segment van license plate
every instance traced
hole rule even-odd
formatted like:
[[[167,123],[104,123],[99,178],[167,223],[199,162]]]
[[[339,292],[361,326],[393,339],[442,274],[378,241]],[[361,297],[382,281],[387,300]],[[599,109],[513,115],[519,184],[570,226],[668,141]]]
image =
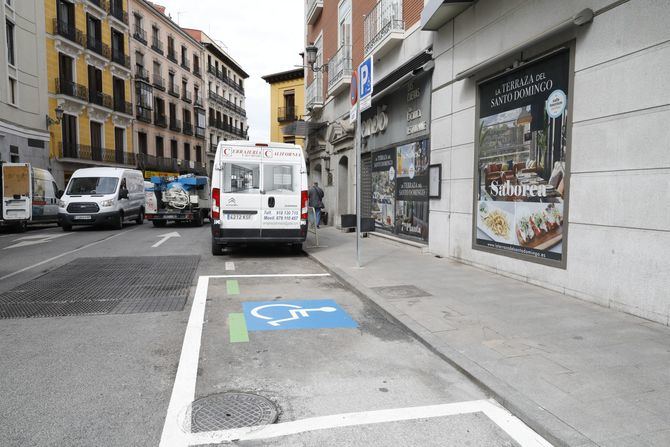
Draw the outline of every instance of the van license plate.
[[[92,217],[89,215],[76,215],[78,216],[74,216],[74,220],[91,220]]]
[[[226,220],[251,220],[252,216],[252,214],[225,214],[226,218]]]

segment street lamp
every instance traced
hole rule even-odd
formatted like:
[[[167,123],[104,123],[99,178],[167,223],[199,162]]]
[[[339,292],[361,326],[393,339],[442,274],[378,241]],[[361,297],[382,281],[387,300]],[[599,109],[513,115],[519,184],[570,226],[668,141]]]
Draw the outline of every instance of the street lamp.
[[[60,124],[63,116],[64,111],[62,107],[60,105],[55,109],[56,119],[52,119],[49,115],[46,116],[46,120],[47,128],[51,126],[53,124]]]
[[[327,72],[328,67],[326,63],[320,66],[315,66],[317,59],[318,52],[319,48],[312,43],[308,45],[305,49],[305,61],[310,68],[311,68],[313,72],[321,72],[319,71]]]

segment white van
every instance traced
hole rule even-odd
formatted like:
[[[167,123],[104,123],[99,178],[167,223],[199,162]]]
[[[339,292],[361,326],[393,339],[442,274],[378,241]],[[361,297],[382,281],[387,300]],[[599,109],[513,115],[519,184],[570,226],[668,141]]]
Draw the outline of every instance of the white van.
[[[29,223],[56,223],[58,215],[58,188],[54,179],[50,172],[46,170],[32,167],[27,163],[8,163],[0,162],[1,167],[0,172],[1,193],[0,210],[0,226],[12,226],[19,231],[25,231]]]
[[[101,167],[79,169],[73,174],[68,183],[66,190],[59,201],[58,220],[64,231],[70,231],[73,225],[110,225],[117,229],[121,229],[125,220],[132,220],[141,225],[144,221],[145,205],[144,180],[141,171],[120,168]]]
[[[252,243],[288,243],[296,250],[301,249],[307,233],[307,180],[305,158],[300,146],[280,143],[258,144],[247,141],[221,141],[217,148],[212,175],[212,255],[220,255],[225,246]]]

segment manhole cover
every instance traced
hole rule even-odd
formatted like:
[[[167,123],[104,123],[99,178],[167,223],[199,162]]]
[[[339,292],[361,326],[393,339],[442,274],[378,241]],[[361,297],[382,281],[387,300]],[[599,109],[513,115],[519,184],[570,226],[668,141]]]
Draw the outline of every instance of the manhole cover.
[[[411,285],[402,285],[398,286],[378,287],[371,288],[374,290],[380,295],[387,298],[411,298],[428,296],[432,296],[431,294],[415,286]]]
[[[191,407],[191,431],[194,433],[272,424],[277,420],[278,414],[276,406],[269,400],[263,396],[247,393],[230,392],[207,396],[194,401]]]

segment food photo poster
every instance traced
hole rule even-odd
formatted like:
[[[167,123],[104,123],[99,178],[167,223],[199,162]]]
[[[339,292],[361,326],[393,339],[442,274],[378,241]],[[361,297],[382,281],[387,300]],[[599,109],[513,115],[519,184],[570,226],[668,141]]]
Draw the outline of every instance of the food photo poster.
[[[479,116],[477,134],[475,224],[474,246],[505,254],[512,254],[526,258],[562,262],[567,220],[564,216],[567,186],[566,170],[569,80],[570,58],[569,50],[563,49],[538,61],[479,85]]]

